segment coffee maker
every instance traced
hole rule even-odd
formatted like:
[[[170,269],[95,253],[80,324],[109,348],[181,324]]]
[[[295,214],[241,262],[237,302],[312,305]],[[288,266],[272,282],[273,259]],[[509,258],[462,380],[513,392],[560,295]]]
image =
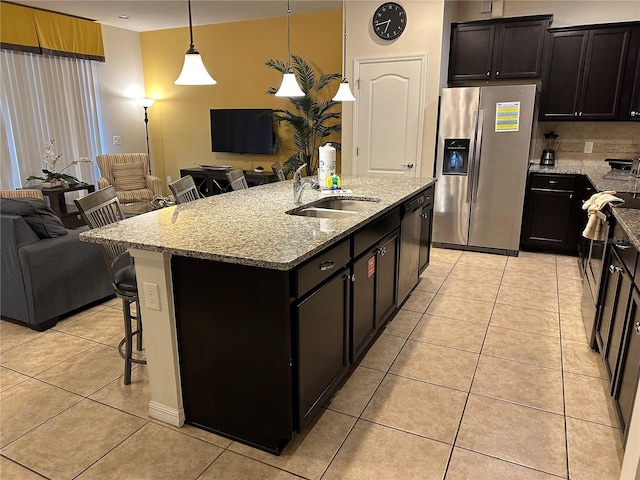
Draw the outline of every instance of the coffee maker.
[[[543,146],[542,157],[541,155],[540,165],[545,166],[555,166],[555,151],[556,141],[559,136],[553,132],[555,131],[551,131],[544,134]]]

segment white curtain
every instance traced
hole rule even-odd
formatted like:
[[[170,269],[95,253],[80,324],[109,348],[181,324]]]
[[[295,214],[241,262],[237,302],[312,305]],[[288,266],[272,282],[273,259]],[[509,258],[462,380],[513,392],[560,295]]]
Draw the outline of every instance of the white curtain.
[[[0,50],[0,189],[14,189],[24,185],[27,177],[33,175],[41,177],[44,166],[43,157],[46,141],[55,139],[55,152],[62,155],[55,168],[59,171],[81,156],[95,160],[96,155],[101,151],[99,129],[100,108],[97,69],[94,61]],[[79,163],[63,171],[85,182],[95,184],[100,172],[96,164]]]

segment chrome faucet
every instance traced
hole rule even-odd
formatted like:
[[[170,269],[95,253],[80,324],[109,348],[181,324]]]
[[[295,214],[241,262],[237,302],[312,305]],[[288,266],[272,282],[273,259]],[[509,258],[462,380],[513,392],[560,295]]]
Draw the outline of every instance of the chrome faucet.
[[[308,164],[305,163],[299,167],[294,174],[293,179],[293,190],[294,200],[295,204],[302,204],[301,198],[304,190],[307,186],[313,186],[315,182],[312,178],[308,177],[303,180],[301,178],[302,173],[301,172],[303,168]]]

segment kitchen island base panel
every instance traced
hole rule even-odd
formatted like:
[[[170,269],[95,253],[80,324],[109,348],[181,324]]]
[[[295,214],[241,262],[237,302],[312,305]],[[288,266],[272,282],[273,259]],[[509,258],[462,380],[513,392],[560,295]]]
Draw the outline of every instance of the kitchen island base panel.
[[[292,362],[291,301],[289,297],[290,272],[185,257],[175,256],[172,260],[176,317],[184,409],[187,423],[278,455],[292,437],[294,429],[292,395]]]
[[[170,254],[153,251],[130,249],[130,253],[135,261],[138,290],[143,293],[145,284],[158,285],[157,309],[149,309],[143,297],[139,303],[143,320],[143,329],[144,347],[152,399],[149,405],[149,416],[178,427],[183,425],[185,417],[182,400],[182,392],[179,368],[179,355],[177,344],[173,289]]]

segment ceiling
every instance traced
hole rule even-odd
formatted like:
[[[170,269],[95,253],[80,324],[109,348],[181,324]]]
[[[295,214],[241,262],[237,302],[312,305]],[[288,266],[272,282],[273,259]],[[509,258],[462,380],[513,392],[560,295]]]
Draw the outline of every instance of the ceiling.
[[[15,3],[73,15],[98,21],[102,24],[139,32],[188,26],[188,7],[187,0],[18,0],[11,0]],[[193,25],[200,25],[231,22],[282,16],[286,15],[287,5],[285,0],[192,0],[191,5]],[[291,15],[342,9],[342,0],[290,0]],[[119,19],[121,15],[126,15],[129,19]]]

